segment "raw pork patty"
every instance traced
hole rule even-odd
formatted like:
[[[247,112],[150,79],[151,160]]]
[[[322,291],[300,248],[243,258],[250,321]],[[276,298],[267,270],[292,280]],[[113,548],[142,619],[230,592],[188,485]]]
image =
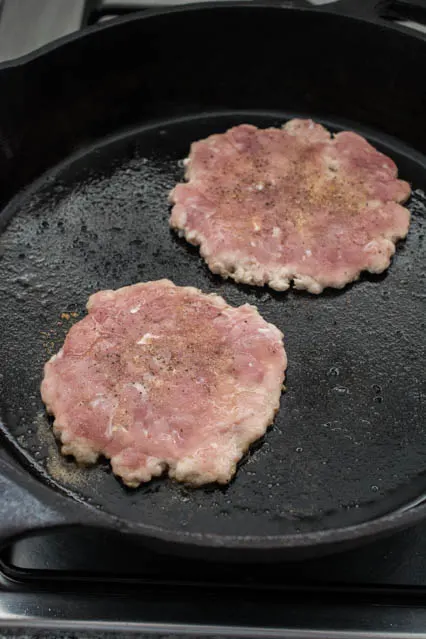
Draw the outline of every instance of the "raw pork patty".
[[[174,205],[169,224],[191,243],[200,246],[200,251],[212,271],[240,282],[262,286],[266,284],[279,291],[286,290],[292,280],[296,288],[320,294],[325,287],[341,288],[358,277],[363,270],[379,274],[389,266],[397,240],[406,237],[409,225],[409,211],[400,205],[411,195],[408,183],[397,179],[397,168],[392,160],[376,150],[362,137],[352,132],[342,132],[332,137],[324,127],[309,120],[288,121],[282,129],[272,128],[262,130],[250,125],[242,125],[192,144],[189,158],[185,161],[187,183],[178,184],[169,195]]]
[[[171,477],[196,485],[212,482],[228,483],[235,472],[237,463],[251,443],[263,435],[278,409],[286,363],[282,332],[262,318],[255,307],[246,304],[238,308],[231,307],[218,295],[207,295],[192,287],[178,287],[167,279],[94,293],[87,302],[88,315],[72,327],[61,350],[46,363],[41,393],[48,411],[55,415],[54,432],[62,440],[62,454],[72,455],[81,463],[95,463],[100,453],[110,458],[113,470],[127,485],[135,487],[166,471]]]

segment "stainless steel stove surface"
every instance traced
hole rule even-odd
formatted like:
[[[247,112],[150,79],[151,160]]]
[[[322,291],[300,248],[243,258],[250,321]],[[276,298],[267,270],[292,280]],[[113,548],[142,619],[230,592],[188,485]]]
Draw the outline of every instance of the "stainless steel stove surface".
[[[342,639],[408,637],[426,638],[426,524],[357,550],[312,561],[256,565],[208,563],[155,554],[137,541],[95,530],[76,529],[56,532],[18,541],[0,555],[0,637],[90,637],[94,639],[115,632],[118,636],[167,637],[187,636],[204,637],[270,637]],[[0,0],[0,60],[10,59],[27,52],[55,38],[83,27],[141,7],[141,0]],[[425,28],[412,20],[413,15],[393,15],[414,28]],[[177,4],[180,0],[147,0],[141,8],[155,4]],[[402,4],[387,2],[389,12]],[[324,4],[331,0],[311,0],[312,4]]]

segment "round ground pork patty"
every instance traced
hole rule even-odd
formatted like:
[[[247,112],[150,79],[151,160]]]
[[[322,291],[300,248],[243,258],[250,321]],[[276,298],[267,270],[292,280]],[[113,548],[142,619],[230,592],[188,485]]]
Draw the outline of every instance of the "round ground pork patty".
[[[409,199],[410,185],[397,178],[397,167],[391,159],[379,152],[358,134],[345,131],[332,136],[324,127],[309,120],[293,119],[280,128],[259,129],[255,126],[244,124],[192,144],[189,157],[185,162],[187,183],[178,184],[169,195],[173,206],[169,224],[189,242],[200,246],[200,251],[212,272],[239,282],[261,286],[266,284],[279,291],[286,290],[292,281],[296,288],[320,294],[325,287],[341,288],[358,278],[363,270],[378,274],[388,267],[395,250],[395,242],[408,234],[410,212],[399,204]]]
[[[237,308],[229,306],[222,297],[214,294],[207,295],[193,287],[178,287],[168,280],[161,280],[96,293],[88,299],[88,315],[71,328],[60,351],[46,363],[40,392],[48,411],[55,416],[54,431],[61,441],[63,454],[72,455],[81,463],[94,463],[101,454],[111,460],[112,469],[128,486],[135,487],[167,471],[169,476],[196,486],[211,482],[228,483],[235,472],[237,463],[251,444],[265,433],[278,409],[287,361],[281,332],[262,318],[255,307],[247,304]]]

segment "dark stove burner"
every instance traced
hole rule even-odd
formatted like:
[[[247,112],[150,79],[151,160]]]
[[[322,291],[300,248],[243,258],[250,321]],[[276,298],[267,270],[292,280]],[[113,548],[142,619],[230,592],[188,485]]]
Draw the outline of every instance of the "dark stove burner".
[[[214,584],[224,584],[237,586],[264,587],[321,586],[326,588],[339,586],[362,587],[366,585],[380,587],[426,587],[426,525],[421,525],[394,536],[355,550],[337,555],[302,562],[263,564],[247,564],[211,563],[162,555],[149,550],[138,540],[123,542],[120,536],[91,529],[57,531],[18,541],[4,553],[2,558],[4,572],[22,581],[60,579],[64,576],[75,578],[80,577],[111,581],[126,579],[142,583],[168,583],[177,582],[182,585],[196,584],[203,586]]]
[[[81,639],[83,630],[155,633],[171,638],[176,632],[179,636],[264,637],[369,638],[426,637],[425,587],[426,583],[426,525],[358,550],[309,562],[264,565],[209,564],[157,555],[136,542],[123,541],[119,536],[91,530],[62,531],[19,541],[2,555],[3,572],[0,578],[0,627],[26,624],[26,628],[54,629],[55,633],[62,629],[73,629]]]
[[[0,589],[0,627],[25,623],[25,628],[88,630],[111,630],[162,633],[170,638],[172,633],[187,636],[255,637],[380,638],[402,637],[405,630],[412,637],[426,637],[425,587],[426,583],[426,526],[422,526],[366,547],[339,555],[305,562],[265,565],[210,564],[158,555],[148,550],[137,541],[123,543],[121,536],[90,530],[63,531],[19,541],[4,553]]]

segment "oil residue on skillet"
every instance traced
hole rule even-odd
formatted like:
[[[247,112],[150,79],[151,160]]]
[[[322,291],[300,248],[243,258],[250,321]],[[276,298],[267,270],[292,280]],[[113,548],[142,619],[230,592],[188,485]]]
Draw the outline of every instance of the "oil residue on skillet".
[[[200,119],[147,129],[119,138],[76,157],[42,179],[12,204],[12,219],[0,238],[0,304],[2,335],[0,342],[0,408],[5,427],[33,457],[37,467],[80,496],[119,516],[164,527],[178,525],[190,531],[230,534],[274,534],[323,528],[329,525],[367,518],[391,506],[382,497],[403,501],[402,492],[411,480],[422,480],[426,464],[426,440],[422,420],[422,405],[426,392],[424,378],[425,224],[426,200],[422,190],[415,191],[409,205],[414,216],[407,241],[400,245],[389,272],[377,277],[370,276],[342,291],[329,291],[318,297],[298,292],[279,294],[266,289],[235,285],[211,274],[197,252],[168,229],[167,191],[183,176],[178,161],[186,155],[190,142],[247,119],[234,117]],[[191,285],[223,295],[230,304],[255,303],[264,317],[284,331],[289,363],[287,386],[275,424],[264,440],[246,459],[230,486],[191,490],[167,480],[156,480],[136,491],[127,490],[112,476],[107,463],[87,472],[66,461],[70,474],[56,473],[51,445],[35,426],[43,407],[38,393],[44,361],[60,346],[71,322],[82,316],[88,296],[95,290],[166,277],[181,285]],[[418,174],[418,168],[404,159],[404,179]],[[250,121],[259,126],[276,125],[277,120],[251,117]],[[78,481],[78,473],[85,474],[89,481]]]

